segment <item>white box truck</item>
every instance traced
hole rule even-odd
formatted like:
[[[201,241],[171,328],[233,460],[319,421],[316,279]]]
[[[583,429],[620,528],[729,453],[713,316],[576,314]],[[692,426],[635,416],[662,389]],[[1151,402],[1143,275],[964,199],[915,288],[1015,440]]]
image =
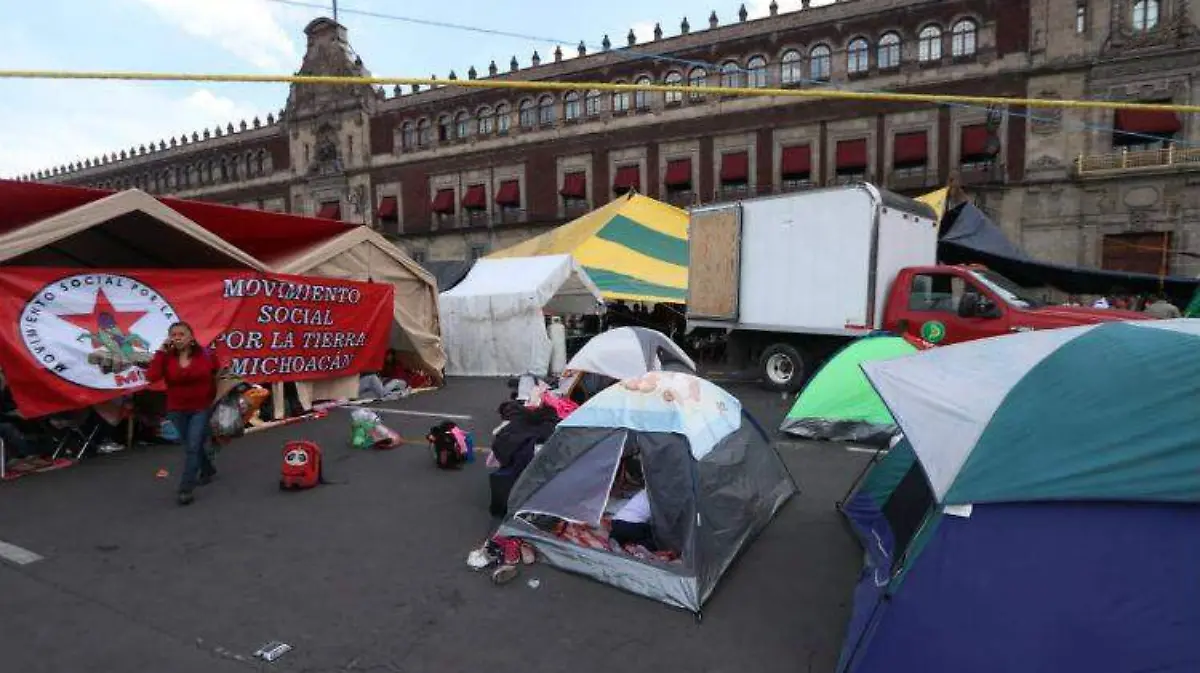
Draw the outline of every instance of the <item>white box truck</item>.
[[[690,217],[688,329],[715,328],[726,332],[726,358],[743,371],[756,364],[762,381],[773,389],[797,391],[817,364],[851,338],[882,328],[892,282],[903,268],[936,265],[938,225],[934,211],[923,203],[864,184],[763,197],[694,209]]]

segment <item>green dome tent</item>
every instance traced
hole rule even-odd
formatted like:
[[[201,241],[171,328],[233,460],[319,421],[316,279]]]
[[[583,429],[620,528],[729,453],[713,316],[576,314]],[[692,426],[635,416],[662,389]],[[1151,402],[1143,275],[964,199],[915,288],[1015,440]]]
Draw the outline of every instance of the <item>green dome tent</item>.
[[[867,379],[860,366],[864,362],[885,360],[906,356],[917,352],[918,348],[901,336],[873,335],[853,341],[830,359],[814,376],[798,396],[794,405],[780,427],[781,432],[800,438],[851,442],[884,446],[897,430],[896,422]]]

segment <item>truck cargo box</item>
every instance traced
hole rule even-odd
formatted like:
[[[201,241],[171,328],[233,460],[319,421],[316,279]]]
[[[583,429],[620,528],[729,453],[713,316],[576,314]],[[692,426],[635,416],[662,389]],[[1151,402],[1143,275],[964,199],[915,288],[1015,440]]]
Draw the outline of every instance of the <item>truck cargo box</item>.
[[[815,334],[852,334],[880,328],[890,284],[901,268],[936,264],[938,225],[932,209],[922,203],[864,184],[749,199],[738,203],[699,208],[691,212],[690,222],[688,319],[691,326]]]

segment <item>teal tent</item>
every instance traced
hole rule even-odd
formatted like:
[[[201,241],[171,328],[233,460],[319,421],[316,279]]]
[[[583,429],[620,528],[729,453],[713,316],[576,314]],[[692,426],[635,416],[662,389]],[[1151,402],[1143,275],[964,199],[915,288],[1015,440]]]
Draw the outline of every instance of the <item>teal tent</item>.
[[[862,363],[892,359],[916,353],[918,349],[902,337],[883,334],[868,336],[854,341],[837,353],[819,370],[802,391],[781,426],[780,431],[801,438],[851,442],[883,446],[896,431],[896,422],[861,370]]]
[[[939,348],[905,358],[866,363],[861,367],[902,428],[904,437],[886,454],[881,452],[840,507],[864,548],[864,569],[857,586],[838,673],[889,673],[893,671],[1147,671],[1185,673],[1200,670],[1200,652],[1193,641],[1200,630],[1200,584],[1194,581],[1200,542],[1200,424],[1195,423],[1200,387],[1200,319],[1101,324],[1022,333]]]

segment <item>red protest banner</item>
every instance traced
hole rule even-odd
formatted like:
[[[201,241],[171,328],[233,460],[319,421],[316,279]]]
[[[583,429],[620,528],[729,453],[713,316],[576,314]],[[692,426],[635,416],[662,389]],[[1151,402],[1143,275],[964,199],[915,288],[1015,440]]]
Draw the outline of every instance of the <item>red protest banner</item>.
[[[142,369],[165,339],[170,324],[181,320],[190,324],[200,342],[213,346],[235,375],[258,383],[333,378],[380,368],[389,341],[392,318],[393,289],[391,285],[244,271],[172,271],[110,270],[81,272],[75,269],[13,268],[0,270],[0,363],[21,413],[30,418],[86,406],[133,392],[147,385]]]

